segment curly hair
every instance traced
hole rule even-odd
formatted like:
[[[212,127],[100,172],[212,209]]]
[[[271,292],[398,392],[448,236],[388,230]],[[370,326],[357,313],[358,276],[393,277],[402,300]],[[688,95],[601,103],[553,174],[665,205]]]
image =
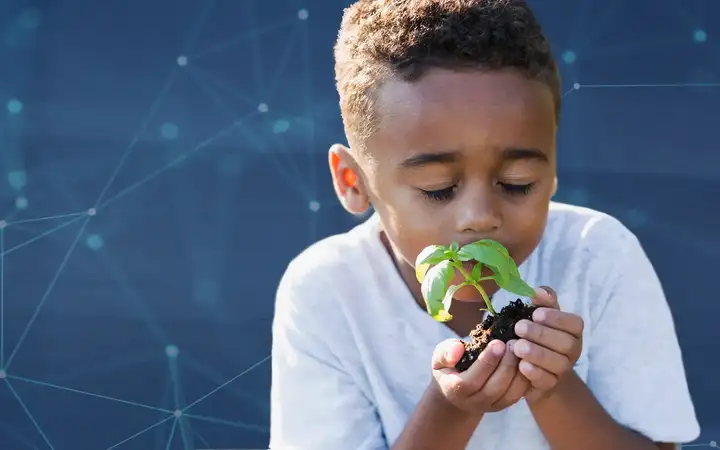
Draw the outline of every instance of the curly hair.
[[[410,82],[417,80],[432,67],[454,70],[494,70],[515,69],[530,79],[542,81],[551,89],[556,101],[556,114],[559,118],[560,102],[560,75],[548,41],[533,13],[524,0],[360,0],[345,9],[334,52],[335,60],[335,76],[344,126],[349,135],[361,140],[370,136],[378,124],[374,108],[374,94],[387,78],[394,77]]]

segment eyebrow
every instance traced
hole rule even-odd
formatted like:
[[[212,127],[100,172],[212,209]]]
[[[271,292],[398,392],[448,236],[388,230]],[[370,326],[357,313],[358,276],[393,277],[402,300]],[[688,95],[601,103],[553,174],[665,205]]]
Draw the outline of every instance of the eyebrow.
[[[399,166],[402,169],[412,169],[434,164],[446,164],[455,163],[461,160],[462,156],[461,152],[457,151],[449,151],[447,152],[441,152],[425,153],[412,156],[402,161]],[[538,149],[526,148],[506,148],[501,153],[501,158],[504,162],[508,162],[522,160],[536,160],[542,162],[549,162],[547,155]]]

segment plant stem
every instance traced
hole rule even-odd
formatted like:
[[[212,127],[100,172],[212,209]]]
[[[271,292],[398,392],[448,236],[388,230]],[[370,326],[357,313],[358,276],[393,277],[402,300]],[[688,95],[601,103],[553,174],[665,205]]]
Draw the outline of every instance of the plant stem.
[[[484,291],[480,286],[479,284],[473,283],[473,285],[479,292],[483,298],[488,308],[488,310],[492,315],[496,315],[497,314],[491,303],[491,302],[487,295]]]
[[[453,264],[458,270],[465,278],[467,282],[476,288],[483,298],[485,302],[489,312],[494,315],[497,314],[489,298],[485,292],[479,284],[479,282],[485,280],[492,279],[492,277],[486,277],[480,278],[477,283],[463,268],[461,263],[453,261]]]

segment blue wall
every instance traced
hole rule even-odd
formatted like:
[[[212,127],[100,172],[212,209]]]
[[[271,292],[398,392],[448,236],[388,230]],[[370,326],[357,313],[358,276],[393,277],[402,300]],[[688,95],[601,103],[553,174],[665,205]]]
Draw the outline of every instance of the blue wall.
[[[267,446],[270,328],[275,286],[288,260],[317,239],[350,228],[357,220],[344,214],[334,198],[326,168],[326,148],[343,137],[332,73],[332,47],[344,3],[324,0],[240,0],[0,0],[0,215],[2,230],[2,365],[6,383],[0,383],[0,449],[163,449],[172,434],[171,449]],[[562,62],[566,92],[559,143],[560,199],[616,214],[639,235],[665,283],[684,351],[690,385],[704,430],[701,444],[720,439],[720,397],[716,318],[720,312],[717,270],[720,253],[720,152],[717,135],[720,118],[720,21],[720,3],[710,0],[613,0],[536,2],[537,10]]]

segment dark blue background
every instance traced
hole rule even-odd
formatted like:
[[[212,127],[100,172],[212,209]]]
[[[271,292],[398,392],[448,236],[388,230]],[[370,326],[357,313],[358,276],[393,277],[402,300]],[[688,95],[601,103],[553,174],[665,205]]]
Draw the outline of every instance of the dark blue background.
[[[0,387],[0,449],[132,449],[259,448],[267,445],[270,329],[275,287],[288,261],[313,241],[351,227],[357,221],[343,212],[334,198],[326,168],[326,148],[343,137],[332,73],[332,49],[344,3],[321,0],[217,0],[1,0],[0,13],[0,215],[7,225],[2,231],[2,363],[7,375]],[[559,142],[559,199],[614,213],[639,235],[662,278],[675,315],[691,388],[703,429],[702,444],[720,438],[720,402],[717,317],[720,309],[717,269],[720,255],[720,157],[717,134],[720,123],[720,2],[709,0],[613,0],[535,2],[562,65],[566,93]]]

